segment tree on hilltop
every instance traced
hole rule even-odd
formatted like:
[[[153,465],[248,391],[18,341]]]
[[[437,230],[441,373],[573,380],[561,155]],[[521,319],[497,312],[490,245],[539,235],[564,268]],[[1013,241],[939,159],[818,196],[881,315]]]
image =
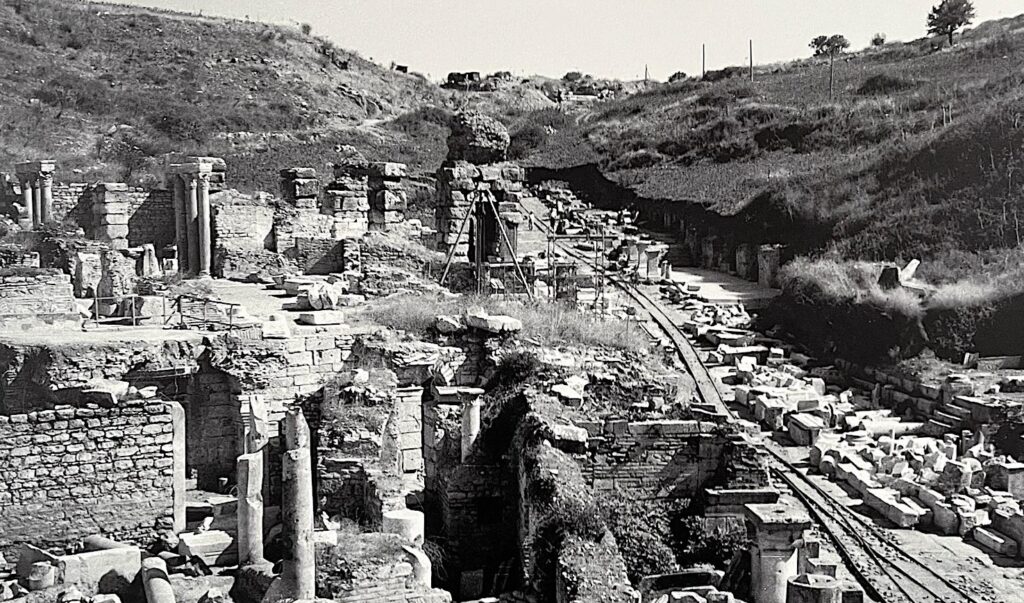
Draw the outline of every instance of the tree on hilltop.
[[[927,18],[928,32],[935,35],[947,35],[950,46],[954,45],[954,35],[957,30],[971,23],[976,15],[973,3],[969,0],[943,0],[939,5],[933,7]]]
[[[814,51],[814,56],[829,56],[829,99],[833,99],[834,89],[834,60],[836,55],[840,54],[850,47],[850,42],[842,34],[836,34],[829,36],[819,35],[812,40],[809,45]]]

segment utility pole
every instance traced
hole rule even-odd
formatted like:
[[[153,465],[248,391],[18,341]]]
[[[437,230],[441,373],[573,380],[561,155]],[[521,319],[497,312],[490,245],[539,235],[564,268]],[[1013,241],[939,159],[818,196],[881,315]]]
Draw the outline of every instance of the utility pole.
[[[649,65],[645,64],[645,71],[644,80],[645,86],[648,82],[649,78],[649,71],[648,66]]]
[[[706,73],[706,51],[705,44],[702,43],[702,80]]]
[[[752,38],[749,41],[749,77],[752,84],[754,80],[753,59],[753,49]]]

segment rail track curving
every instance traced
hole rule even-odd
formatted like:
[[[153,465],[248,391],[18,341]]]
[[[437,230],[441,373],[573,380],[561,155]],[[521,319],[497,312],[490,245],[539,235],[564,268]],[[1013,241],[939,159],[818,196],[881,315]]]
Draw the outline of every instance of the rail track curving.
[[[976,597],[898,545],[885,529],[846,507],[785,458],[770,441],[765,441],[764,448],[769,454],[769,468],[807,508],[821,530],[830,540],[849,570],[871,599],[883,603],[984,603],[984,599]],[[705,404],[710,404],[734,419],[740,418],[723,400],[714,380],[689,340],[660,304],[637,287],[618,276],[605,274],[606,278],[647,312],[672,343],[695,382],[698,395]],[[603,269],[585,254],[561,243],[556,244],[566,254],[598,271]]]

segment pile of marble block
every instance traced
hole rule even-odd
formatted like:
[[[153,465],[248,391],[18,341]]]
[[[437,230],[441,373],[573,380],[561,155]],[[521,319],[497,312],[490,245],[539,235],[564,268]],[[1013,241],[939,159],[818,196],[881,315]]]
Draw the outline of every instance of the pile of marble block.
[[[873,435],[864,429],[841,434],[823,434],[810,449],[810,464],[826,475],[844,482],[861,495],[866,505],[899,527],[930,529],[946,535],[956,534],[973,538],[984,547],[1004,555],[1015,556],[1024,549],[1024,517],[1019,503],[1024,493],[1024,464],[995,456],[992,447],[981,440],[968,447],[952,434],[941,438],[911,435]]]

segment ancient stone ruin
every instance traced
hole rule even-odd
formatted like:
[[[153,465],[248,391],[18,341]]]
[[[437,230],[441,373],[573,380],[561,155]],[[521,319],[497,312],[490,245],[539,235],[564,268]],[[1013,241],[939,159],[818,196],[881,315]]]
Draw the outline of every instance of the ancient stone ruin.
[[[53,161],[18,163],[16,185],[0,188],[0,209],[11,224],[33,231],[33,246],[0,244],[0,601],[30,596],[72,602],[231,600],[246,603],[328,599],[342,602],[553,601],[857,602],[886,585],[843,563],[841,555],[864,542],[840,527],[850,525],[892,556],[899,553],[883,529],[840,504],[829,491],[840,482],[891,525],[965,537],[1007,558],[1022,554],[1024,470],[1002,446],[1015,438],[1018,382],[973,375],[918,382],[839,358],[816,359],[773,334],[755,332],[752,314],[767,301],[784,249],[710,237],[677,241],[642,227],[643,217],[626,208],[597,209],[571,190],[507,160],[508,133],[495,121],[465,113],[453,127],[448,158],[434,175],[432,216],[409,204],[410,169],[402,163],[368,161],[352,148],[340,153],[323,183],[314,167],[280,168],[276,193],[243,194],[231,189],[231,166],[216,157],[168,156],[159,188],[57,182]]]

